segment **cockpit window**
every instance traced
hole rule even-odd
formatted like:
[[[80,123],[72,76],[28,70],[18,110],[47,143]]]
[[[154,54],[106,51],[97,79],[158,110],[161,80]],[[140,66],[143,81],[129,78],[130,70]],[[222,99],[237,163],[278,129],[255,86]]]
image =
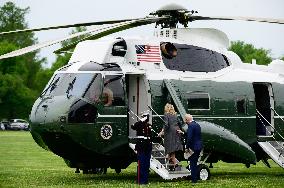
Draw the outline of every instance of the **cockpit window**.
[[[50,95],[52,91],[56,88],[61,76],[64,74],[58,74],[54,75],[49,83],[49,86],[48,84],[40,95],[40,97],[42,97],[46,95]]]
[[[55,76],[52,80],[51,84],[42,92],[41,96],[46,96],[44,95],[53,96],[66,96],[67,99],[71,98],[72,96],[83,99],[88,102],[93,103],[97,102],[102,94],[103,84],[102,86],[103,81],[102,76],[101,74],[85,73],[70,74],[68,73],[62,73],[55,75]]]
[[[190,45],[182,44],[172,44],[176,47],[177,51],[177,55],[175,57],[169,58],[168,57],[168,56],[163,55],[163,61],[166,67],[167,68],[171,70],[185,71],[200,72],[215,72],[229,66],[230,65],[226,57],[223,55],[217,52],[208,49]],[[163,42],[161,45],[161,51],[162,49]]]
[[[94,78],[98,77],[98,74],[72,74],[72,77],[70,77],[68,85],[65,93],[67,98],[70,98],[70,96],[80,97],[84,97],[83,96],[91,83],[92,83]]]

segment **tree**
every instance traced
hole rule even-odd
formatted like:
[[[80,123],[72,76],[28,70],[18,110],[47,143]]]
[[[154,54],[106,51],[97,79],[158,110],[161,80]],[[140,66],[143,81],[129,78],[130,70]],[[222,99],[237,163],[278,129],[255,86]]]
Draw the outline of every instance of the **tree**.
[[[232,41],[230,48],[228,49],[236,53],[241,59],[244,63],[251,63],[252,61],[252,59],[256,59],[256,63],[261,65],[265,65],[269,64],[272,60],[272,59],[270,56],[270,50],[266,50],[262,48],[256,48],[251,44],[247,44],[241,41],[234,41],[233,43]]]
[[[284,56],[280,59],[284,61]]]
[[[42,68],[42,63],[46,60],[37,58],[37,52],[33,52],[21,56],[0,60],[0,118],[28,118],[33,103],[40,92],[36,79],[37,75]],[[24,9],[17,7],[13,2],[6,2],[0,9],[0,32],[21,29],[26,29],[28,25],[25,20],[25,16],[28,12],[30,8],[24,8]],[[37,40],[32,32],[26,32],[28,33],[15,34],[0,36],[0,55],[1,55],[20,48],[35,44]]]
[[[28,71],[27,68],[28,67],[25,67],[23,63],[18,63],[16,62],[21,62],[24,60],[21,55],[20,57],[8,58],[0,61],[0,72],[3,74],[11,74],[26,75]],[[4,54],[12,51],[17,49],[16,45],[7,41],[2,41],[4,42],[0,42],[0,54]]]
[[[37,89],[36,87],[35,80],[37,72],[41,69],[42,65],[45,61],[45,59],[38,59],[37,52],[33,52],[21,56],[16,58],[12,58],[4,60],[0,60],[1,67],[6,67],[7,71],[9,68],[9,74],[18,74],[21,69],[23,71],[19,74],[24,81],[24,84],[28,87],[32,89]],[[7,31],[22,29],[28,28],[28,24],[25,20],[25,15],[29,12],[29,8],[20,8],[16,6],[13,2],[6,2],[0,9],[0,32]],[[8,52],[14,50],[35,44],[37,40],[34,36],[34,32],[26,32],[22,33],[0,36],[1,45],[0,43],[0,55]]]
[[[12,2],[7,2],[1,7],[0,8],[0,32],[16,30],[22,29],[26,29],[28,25],[26,21],[25,20],[25,16],[29,11],[29,7],[22,9],[18,7]],[[34,37],[34,33],[30,32],[25,32],[27,33],[22,33],[10,35],[0,36],[0,41],[4,41],[5,40],[16,45],[18,47],[23,47],[28,46],[33,44],[37,41]]]
[[[16,75],[7,74],[3,75],[4,74],[0,73],[0,117],[5,118],[28,118],[29,113],[33,103],[36,97],[36,92],[32,90],[25,86],[25,85],[21,79],[20,76]]]

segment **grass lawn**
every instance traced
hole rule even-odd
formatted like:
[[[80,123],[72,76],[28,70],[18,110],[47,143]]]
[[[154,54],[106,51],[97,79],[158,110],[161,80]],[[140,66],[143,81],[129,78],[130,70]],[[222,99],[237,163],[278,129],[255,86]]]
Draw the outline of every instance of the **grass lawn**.
[[[62,159],[50,152],[46,151],[38,146],[33,140],[29,132],[15,131],[0,131],[0,187],[84,187],[88,186],[97,187],[136,187],[135,181],[136,171],[136,163],[132,164],[120,174],[116,174],[113,169],[108,169],[107,175],[75,174],[73,169],[67,167]],[[279,167],[270,160],[271,170],[260,163],[248,169],[243,164],[229,164],[221,162],[215,164],[213,169],[211,169],[212,176],[209,181],[201,182],[194,187],[284,187],[284,170]],[[187,180],[165,181],[151,171],[150,178],[150,182],[149,187],[186,187],[191,186],[191,182]]]

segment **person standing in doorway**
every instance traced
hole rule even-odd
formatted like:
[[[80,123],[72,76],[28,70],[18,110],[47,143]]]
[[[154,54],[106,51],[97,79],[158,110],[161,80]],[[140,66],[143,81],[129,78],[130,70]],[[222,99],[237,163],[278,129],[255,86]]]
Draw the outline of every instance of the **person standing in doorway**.
[[[151,126],[151,124],[149,124],[149,112],[146,112],[142,114],[142,118],[137,122],[133,125],[130,127],[134,130],[136,130],[137,134],[137,142],[135,146],[135,150],[137,151],[137,156],[138,162],[137,160],[138,165],[137,170],[137,183],[140,184],[148,184],[148,180],[150,164],[150,161],[152,149]]]
[[[164,122],[165,122],[164,126],[162,130],[159,134],[158,136],[160,136],[164,135],[164,140],[165,152],[167,155],[169,160],[170,166],[170,171],[174,171],[178,164],[178,162],[175,156],[175,152],[183,150],[183,147],[181,139],[181,132],[182,132],[179,127],[178,122],[177,116],[173,105],[172,105],[168,103],[165,105],[164,112],[165,112],[164,117]]]
[[[190,114],[186,114],[184,119],[185,119],[186,124],[188,125],[187,134],[187,138],[186,149],[191,149],[194,153],[189,157],[191,174],[192,179],[192,183],[197,183],[198,178],[199,180],[199,175],[198,171],[197,164],[202,148],[201,132],[201,128],[199,124],[193,120],[193,118]]]

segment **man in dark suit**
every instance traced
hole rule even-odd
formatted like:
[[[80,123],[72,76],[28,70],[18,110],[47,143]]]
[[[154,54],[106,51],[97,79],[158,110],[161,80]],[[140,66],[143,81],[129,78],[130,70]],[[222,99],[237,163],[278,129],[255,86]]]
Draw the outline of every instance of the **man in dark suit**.
[[[187,134],[187,138],[186,149],[191,149],[194,153],[189,157],[191,174],[192,180],[193,183],[197,183],[197,181],[199,178],[199,171],[197,165],[198,160],[202,149],[201,130],[201,128],[199,124],[194,121],[192,116],[190,114],[186,114],[185,117],[185,121],[188,126]]]

